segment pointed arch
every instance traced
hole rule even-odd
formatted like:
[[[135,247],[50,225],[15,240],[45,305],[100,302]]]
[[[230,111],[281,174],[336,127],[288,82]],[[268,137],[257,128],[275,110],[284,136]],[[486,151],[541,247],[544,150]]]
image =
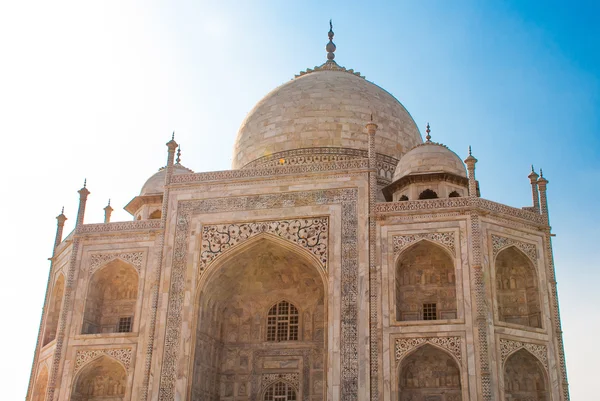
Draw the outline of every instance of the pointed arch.
[[[116,258],[103,265],[93,272],[88,283],[82,329],[82,334],[95,334],[133,331],[134,317],[139,290],[139,273],[133,265],[120,258]]]
[[[421,238],[401,251],[396,261],[395,278],[396,302],[396,321],[433,320],[439,320],[456,319],[457,315],[456,284],[456,278],[454,258],[449,249],[425,238]]]
[[[496,294],[498,319],[503,322],[538,328],[542,328],[542,323],[538,275],[534,264],[524,252],[514,245],[510,245],[497,252],[494,263],[495,268]]]
[[[456,399],[461,399],[462,391],[460,368],[460,364],[455,357],[440,347],[430,343],[426,343],[413,350],[400,360],[398,367],[398,385],[399,399],[424,399],[428,396],[440,396],[439,400]]]
[[[160,219],[162,215],[162,211],[158,209],[154,211],[149,215],[149,219]]]
[[[36,379],[32,397],[31,401],[44,401],[46,397],[47,386],[48,382],[48,369],[45,363],[42,363],[38,374]]]
[[[539,359],[525,348],[519,348],[512,353],[507,357],[503,367],[504,377],[504,394],[506,399],[525,399],[533,401],[549,401],[548,382],[547,373]]]
[[[44,346],[53,341],[56,337],[64,293],[65,287],[65,279],[63,274],[59,273],[57,278],[54,283],[48,307],[48,314],[47,316],[44,330],[43,345]]]
[[[437,193],[431,189],[426,189],[420,193],[418,197],[419,200],[433,199],[437,199],[439,197]]]
[[[240,391],[254,399],[262,400],[261,372],[255,373],[250,356],[263,352],[269,364],[268,374],[287,374],[298,365],[298,347],[312,350],[305,363],[313,366],[311,372],[324,378],[326,384],[327,336],[327,281],[324,270],[315,255],[301,246],[269,233],[260,233],[226,250],[211,262],[199,279],[196,298],[197,312],[194,327],[194,342],[193,375],[190,391],[190,399],[216,399],[233,396],[234,391]],[[233,372],[237,375],[247,375],[259,381],[249,387],[244,383],[219,385],[219,378]],[[322,386],[310,390],[310,398],[322,398],[324,394]]]
[[[74,378],[70,401],[90,401],[101,400],[122,401],[125,395],[127,384],[127,372],[125,366],[119,361],[107,355],[101,355],[90,361],[80,369]]]

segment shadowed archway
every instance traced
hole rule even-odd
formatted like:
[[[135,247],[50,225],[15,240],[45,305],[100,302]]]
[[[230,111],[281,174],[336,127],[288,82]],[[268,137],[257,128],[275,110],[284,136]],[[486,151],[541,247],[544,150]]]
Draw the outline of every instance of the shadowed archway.
[[[299,382],[299,394],[294,393],[298,400],[322,398],[325,390],[326,332],[326,286],[320,272],[321,266],[301,248],[266,236],[253,239],[221,256],[218,261],[207,269],[199,290],[195,345],[194,370],[191,388],[192,399],[229,400],[258,400],[266,390],[263,383],[272,382],[273,377],[282,377]]]

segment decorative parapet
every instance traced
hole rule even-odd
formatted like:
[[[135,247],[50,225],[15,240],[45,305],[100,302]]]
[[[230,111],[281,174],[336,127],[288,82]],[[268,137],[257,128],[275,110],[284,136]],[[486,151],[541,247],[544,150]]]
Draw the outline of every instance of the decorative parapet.
[[[548,368],[548,351],[545,345],[529,343],[505,339],[500,339],[500,351],[502,364],[504,364],[507,358],[515,352],[523,348],[530,352],[543,364],[546,369]]]
[[[179,184],[203,182],[221,181],[235,179],[243,179],[267,177],[320,172],[337,171],[368,168],[368,160],[364,159],[354,159],[334,162],[294,165],[275,166],[264,168],[235,170],[190,174],[182,174],[174,175],[171,180],[171,184]]]
[[[455,336],[449,337],[427,337],[405,338],[396,339],[395,346],[395,358],[397,363],[401,359],[408,353],[414,349],[428,343],[438,346],[448,351],[455,356],[458,361],[462,361],[462,341],[461,337]]]
[[[127,371],[129,371],[131,365],[132,355],[132,348],[123,348],[121,349],[105,349],[83,350],[78,350],[76,354],[75,369],[74,373],[78,372],[81,368],[89,362],[99,357],[104,355],[109,356],[119,361],[123,364]]]
[[[496,213],[532,222],[541,225],[547,225],[542,215],[525,210],[504,205],[495,202],[480,198],[456,197],[458,198],[445,198],[426,200],[403,201],[391,202],[381,202],[376,204],[375,209],[376,213],[381,214],[400,212],[410,212],[440,209],[463,208],[476,208],[486,212]]]
[[[270,234],[305,248],[314,255],[321,262],[323,270],[327,270],[328,252],[328,232],[329,222],[328,217],[316,217],[311,218],[271,221],[264,221],[245,223],[235,223],[202,226],[202,235],[200,268],[201,272],[215,259],[224,252],[248,239],[264,233]]]
[[[76,234],[87,234],[104,233],[128,231],[141,231],[159,229],[161,228],[161,220],[135,220],[137,221],[90,224],[86,224],[76,227]]]
[[[454,256],[455,252],[455,236],[454,232],[439,232],[435,233],[422,233],[402,235],[394,235],[392,238],[394,255],[399,254],[403,249],[422,239],[426,239],[439,244],[451,251]]]
[[[140,251],[138,252],[116,253],[95,253],[91,255],[91,259],[89,269],[91,273],[110,262],[116,259],[120,259],[134,266],[138,273],[140,272],[142,266],[143,256],[144,252]]]
[[[491,234],[493,254],[494,257],[503,249],[511,245],[514,245],[524,253],[534,262],[537,260],[538,255],[537,248],[535,244],[528,243],[516,240],[511,238],[503,237]]]

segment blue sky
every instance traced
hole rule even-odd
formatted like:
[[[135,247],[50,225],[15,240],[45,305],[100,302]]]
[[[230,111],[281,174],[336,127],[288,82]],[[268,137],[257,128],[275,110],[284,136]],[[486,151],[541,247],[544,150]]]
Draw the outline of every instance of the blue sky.
[[[600,304],[600,264],[595,242],[600,230],[596,210],[600,177],[600,29],[597,23],[600,7],[596,2],[489,1],[301,2],[221,1],[137,2],[19,1],[0,4],[0,131],[4,140],[5,185],[0,202],[6,228],[1,232],[4,256],[0,309],[6,328],[0,335],[1,352],[11,363],[0,365],[0,376],[7,399],[24,398],[43,299],[57,215],[64,204],[68,220],[66,232],[72,230],[77,206],[77,191],[86,177],[91,193],[86,222],[100,222],[108,198],[112,199],[115,220],[129,220],[122,208],[166,159],[165,143],[173,130],[182,146],[183,163],[196,171],[229,169],[236,132],[247,112],[269,91],[292,78],[298,71],[324,63],[329,18],[333,18],[338,63],[361,73],[396,96],[411,113],[423,133],[426,122],[431,122],[433,138],[465,157],[470,144],[473,148],[483,197],[518,207],[530,204],[529,166],[542,167],[548,180],[551,221],[555,234],[554,247],[572,399],[590,399],[595,393],[595,360],[600,359],[600,351],[594,346],[600,324],[596,305]]]

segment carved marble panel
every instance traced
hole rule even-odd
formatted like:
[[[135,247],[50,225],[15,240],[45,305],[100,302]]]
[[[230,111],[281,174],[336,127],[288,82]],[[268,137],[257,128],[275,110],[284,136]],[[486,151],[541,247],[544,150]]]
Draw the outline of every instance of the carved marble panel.
[[[512,354],[518,350],[522,348],[526,349],[538,358],[545,368],[548,368],[548,351],[545,345],[529,343],[505,339],[500,339],[500,348],[501,360],[503,364],[506,360],[508,356]]]
[[[395,346],[395,351],[396,361],[398,361],[409,352],[416,348],[428,343],[436,345],[447,350],[456,357],[458,361],[462,361],[462,338],[457,336],[452,336],[448,337],[426,337],[404,338],[396,339]]]
[[[119,361],[124,365],[127,370],[129,370],[131,364],[132,354],[132,348],[122,348],[120,349],[105,349],[83,350],[78,350],[76,354],[75,373],[90,361],[95,359],[100,356],[107,355]]]
[[[538,256],[536,245],[534,244],[524,242],[513,239],[492,234],[491,236],[492,240],[492,244],[493,254],[494,257],[503,249],[511,245],[514,245],[524,253],[534,262],[537,260],[537,254]]]
[[[394,235],[392,238],[394,254],[399,254],[403,249],[422,239],[426,239],[441,245],[451,251],[453,256],[455,253],[455,236],[454,232],[439,232],[435,233],[423,233],[400,235]]]
[[[322,266],[326,271],[328,255],[327,251],[329,222],[328,217],[312,217],[310,218],[273,221],[263,221],[244,223],[236,223],[202,226],[202,233],[200,271],[204,271],[208,265],[224,252],[248,239],[260,234],[265,233],[276,236],[306,249],[318,258]]]
[[[142,265],[144,252],[140,251],[136,252],[112,253],[94,253],[90,255],[90,262],[89,269],[90,273],[92,273],[99,268],[116,259],[120,259],[134,266],[137,271],[140,272]]]

